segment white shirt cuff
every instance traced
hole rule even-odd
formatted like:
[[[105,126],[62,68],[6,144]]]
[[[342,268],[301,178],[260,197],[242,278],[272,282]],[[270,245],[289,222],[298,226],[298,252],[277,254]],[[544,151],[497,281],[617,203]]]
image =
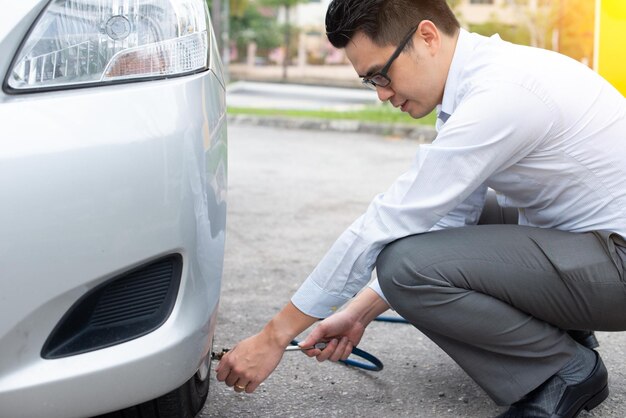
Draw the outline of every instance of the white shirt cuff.
[[[292,297],[291,302],[301,311],[307,315],[317,318],[325,318],[333,314],[343,305],[349,300],[347,298],[336,296],[329,294],[319,287],[311,280],[307,278]]]

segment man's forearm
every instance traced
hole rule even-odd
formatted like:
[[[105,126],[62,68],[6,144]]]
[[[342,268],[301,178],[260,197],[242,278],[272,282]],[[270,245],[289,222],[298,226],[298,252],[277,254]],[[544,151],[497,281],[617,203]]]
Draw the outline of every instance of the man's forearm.
[[[298,335],[315,323],[319,319],[305,314],[289,302],[264,328],[262,332],[274,342],[279,345],[286,346]],[[385,301],[372,290],[368,288],[355,297],[346,308],[354,318],[366,326],[379,315],[390,308]]]
[[[268,324],[264,327],[263,332],[279,345],[283,346],[287,346],[295,337],[315,323],[319,319],[305,314],[293,305],[290,301],[277,315],[272,318]]]

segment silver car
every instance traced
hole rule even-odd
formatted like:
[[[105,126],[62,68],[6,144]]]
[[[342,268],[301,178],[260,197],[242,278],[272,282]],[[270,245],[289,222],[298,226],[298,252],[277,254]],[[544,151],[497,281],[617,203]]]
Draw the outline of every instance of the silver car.
[[[0,418],[89,417],[125,409],[133,416],[192,417],[203,407],[208,391],[208,371],[222,275],[226,209],[227,151],[224,78],[205,0],[0,0],[0,72],[3,84],[0,94]]]

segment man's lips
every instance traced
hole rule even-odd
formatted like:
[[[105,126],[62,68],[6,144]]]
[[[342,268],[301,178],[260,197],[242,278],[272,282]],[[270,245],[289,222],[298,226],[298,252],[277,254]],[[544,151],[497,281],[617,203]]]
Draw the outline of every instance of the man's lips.
[[[408,100],[404,100],[406,101],[396,104],[395,105],[392,101],[392,105],[396,108],[400,109],[403,112],[405,112],[408,105]]]

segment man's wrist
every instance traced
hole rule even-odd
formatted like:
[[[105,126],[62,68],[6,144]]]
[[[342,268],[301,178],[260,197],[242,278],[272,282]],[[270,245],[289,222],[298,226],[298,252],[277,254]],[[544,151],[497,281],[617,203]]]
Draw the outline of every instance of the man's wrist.
[[[389,307],[385,300],[380,297],[373,289],[366,288],[347,306],[346,310],[359,322],[365,327],[379,315],[386,311]]]

